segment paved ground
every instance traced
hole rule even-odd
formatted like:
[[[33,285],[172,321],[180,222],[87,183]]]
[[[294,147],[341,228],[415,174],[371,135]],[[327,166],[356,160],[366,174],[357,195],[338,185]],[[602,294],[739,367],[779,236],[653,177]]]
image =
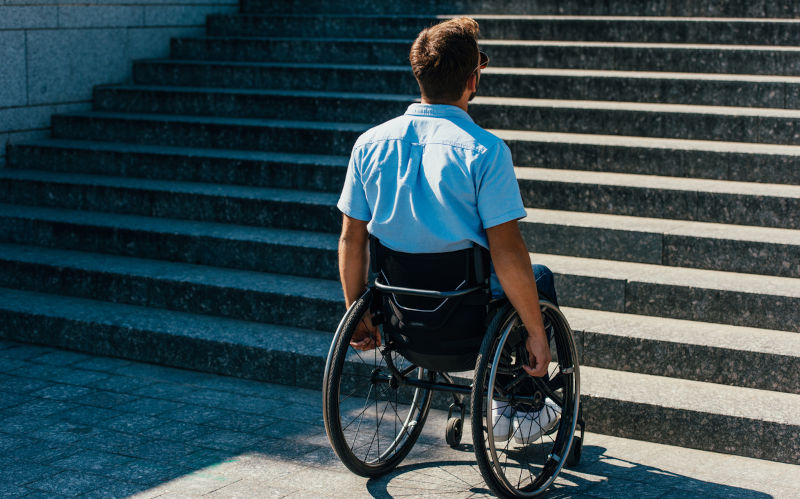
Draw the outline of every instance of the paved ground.
[[[369,481],[349,473],[330,450],[323,430],[319,392],[75,353],[0,341],[0,497],[190,497],[207,495],[213,497],[476,497],[488,494],[467,443],[455,451],[444,444],[444,416],[434,413],[426,426],[426,433],[407,459],[393,474]],[[800,467],[597,435],[587,434],[583,464],[576,470],[565,471],[553,495],[579,497],[800,497]]]

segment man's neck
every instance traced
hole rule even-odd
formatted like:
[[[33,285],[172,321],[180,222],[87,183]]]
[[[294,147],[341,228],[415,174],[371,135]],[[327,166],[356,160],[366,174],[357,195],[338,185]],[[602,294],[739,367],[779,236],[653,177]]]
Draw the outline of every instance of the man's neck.
[[[460,108],[466,112],[468,111],[468,99],[463,98],[458,101],[447,102],[441,101],[434,101],[430,100],[423,96],[422,95],[421,100],[421,104],[439,104],[450,105],[455,106]]]

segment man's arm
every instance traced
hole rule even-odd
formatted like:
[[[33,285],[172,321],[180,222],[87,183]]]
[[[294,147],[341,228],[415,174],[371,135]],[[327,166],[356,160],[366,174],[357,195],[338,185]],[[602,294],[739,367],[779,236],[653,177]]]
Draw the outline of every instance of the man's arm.
[[[543,324],[536,285],[527,248],[519,230],[518,221],[514,220],[486,229],[491,257],[496,273],[506,295],[520,316],[528,332],[526,345],[529,355],[529,364],[523,367],[531,376],[545,376],[551,357],[549,346]]]
[[[367,282],[369,260],[368,247],[369,235],[367,229],[367,222],[343,215],[343,224],[338,247],[339,251],[338,255],[340,278],[343,289],[346,306],[349,308],[365,291]],[[368,350],[381,345],[380,333],[372,323],[370,315],[366,313],[352,338],[351,345],[355,348],[362,350]]]
[[[367,222],[343,215],[342,231],[339,239],[338,250],[338,255],[340,278],[342,284],[346,306],[349,308],[351,304],[359,298],[366,288],[369,259],[368,254],[368,239]]]

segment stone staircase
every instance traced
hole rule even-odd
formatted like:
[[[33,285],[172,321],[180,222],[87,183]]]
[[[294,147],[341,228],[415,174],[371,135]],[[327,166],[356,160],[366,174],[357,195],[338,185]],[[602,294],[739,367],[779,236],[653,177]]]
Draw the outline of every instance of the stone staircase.
[[[340,216],[335,206],[352,143],[368,127],[402,113],[419,91],[406,61],[410,42],[420,29],[449,14],[472,13],[481,23],[482,46],[492,59],[470,111],[476,122],[504,138],[512,150],[528,215],[521,227],[536,261],[550,266],[582,353],[582,392],[588,429],[594,432],[800,464],[800,38],[800,6],[790,1],[683,2],[434,0],[359,3],[287,0],[242,0],[241,14],[209,16],[206,37],[172,40],[171,59],[136,61],[131,84],[96,87],[93,111],[54,116],[52,139],[9,147],[7,168],[0,171],[0,337],[312,388],[319,387],[330,338],[343,309],[335,262]]]

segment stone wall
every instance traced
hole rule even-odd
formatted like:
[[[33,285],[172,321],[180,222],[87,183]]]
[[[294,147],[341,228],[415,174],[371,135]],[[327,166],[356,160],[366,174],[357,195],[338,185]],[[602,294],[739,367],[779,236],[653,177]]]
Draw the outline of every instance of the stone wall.
[[[207,13],[237,12],[238,0],[0,0],[0,167],[5,165],[6,144],[48,136],[51,114],[90,109],[93,85],[126,82],[129,78],[133,59],[167,57],[170,37],[202,35]]]

